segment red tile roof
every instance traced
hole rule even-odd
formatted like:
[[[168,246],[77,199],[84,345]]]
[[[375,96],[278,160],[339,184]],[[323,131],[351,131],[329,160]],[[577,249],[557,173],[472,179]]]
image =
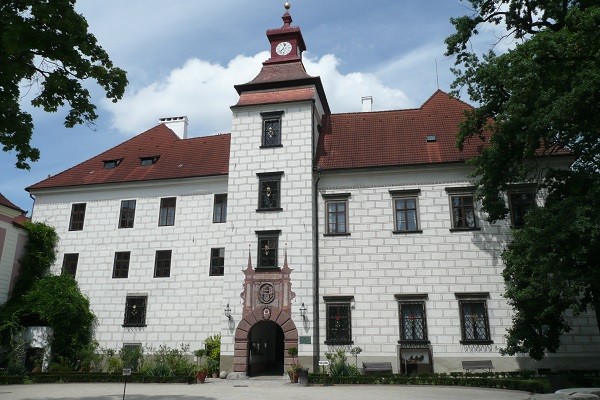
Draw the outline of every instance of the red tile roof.
[[[127,182],[185,178],[228,174],[230,135],[226,134],[188,139],[181,139],[170,129],[164,125],[160,124],[111,149],[58,174],[26,188],[28,191],[45,188]],[[155,164],[147,166],[140,166],[140,158],[159,156],[159,160]],[[104,161],[121,160],[116,168],[104,169]]]
[[[304,87],[300,88],[253,92],[245,92],[240,95],[240,98],[236,106],[238,106],[280,103],[289,102],[310,100],[316,98],[316,92],[314,87]]]
[[[21,209],[13,203],[0,193],[0,205],[2,205],[8,208],[10,208],[19,212],[24,213],[25,213],[25,211]]]
[[[442,163],[463,161],[476,156],[485,142],[478,138],[470,138],[466,143],[462,152],[455,147],[456,137],[459,123],[464,119],[464,112],[471,109],[471,106],[457,99],[452,98],[445,92],[438,90],[418,109],[340,114],[329,115],[324,118],[323,127],[318,146],[317,163],[323,170]],[[429,143],[426,136],[435,135],[435,141]]]
[[[21,228],[25,228],[25,223],[31,221],[31,219],[23,215],[18,215],[20,216],[15,217],[12,222],[13,224],[14,225]]]
[[[270,82],[277,82],[313,78],[309,75],[307,73],[301,61],[292,61],[294,62],[268,64],[264,64],[259,73],[254,79],[244,85],[258,84]]]

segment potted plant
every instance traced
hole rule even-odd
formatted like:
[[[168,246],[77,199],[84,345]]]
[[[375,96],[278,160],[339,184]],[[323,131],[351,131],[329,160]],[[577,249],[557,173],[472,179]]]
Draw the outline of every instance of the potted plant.
[[[288,367],[287,372],[291,383],[298,383],[298,379],[301,368],[302,370],[302,365],[297,362],[298,351],[297,347],[290,347],[287,352],[289,356],[293,357],[293,363]]]
[[[209,374],[211,374],[213,378],[218,378],[220,366],[220,361],[212,358],[207,358],[206,362],[206,366]]]
[[[204,383],[207,376],[209,372],[209,369],[206,362],[202,362],[195,370],[196,382],[199,383]]]

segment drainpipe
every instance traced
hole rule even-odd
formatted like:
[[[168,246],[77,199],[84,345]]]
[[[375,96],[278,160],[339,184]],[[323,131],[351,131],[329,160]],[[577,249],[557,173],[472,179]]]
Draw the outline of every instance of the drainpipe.
[[[314,205],[313,210],[314,237],[313,238],[314,247],[313,290],[313,337],[314,341],[313,352],[313,371],[318,373],[319,369],[318,363],[320,354],[319,301],[319,228],[318,185],[321,178],[321,168],[316,165],[316,150],[318,145],[315,140],[315,125],[314,120],[316,107],[314,101],[311,116],[312,131],[313,153],[313,164],[315,166],[313,171],[317,173],[317,178],[314,183],[313,202]]]
[[[30,219],[32,219],[33,215],[33,213],[35,205],[35,200],[36,200],[34,196],[30,193],[29,192],[29,197],[31,198],[33,202],[32,206],[31,211]]]

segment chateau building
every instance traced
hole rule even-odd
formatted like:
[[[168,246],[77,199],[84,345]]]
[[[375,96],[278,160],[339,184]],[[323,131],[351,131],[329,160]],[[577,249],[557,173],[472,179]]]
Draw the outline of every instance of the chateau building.
[[[163,118],[157,126],[82,163],[27,188],[36,199],[32,219],[54,225],[60,237],[58,261],[52,270],[74,275],[98,319],[96,338],[104,349],[140,344],[148,349],[189,343],[192,349],[201,348],[205,338],[219,332],[222,336],[221,370],[252,375],[280,373],[293,361],[286,350],[298,346],[300,362],[314,370],[326,352],[361,346],[359,361],[390,361],[395,372],[461,371],[461,360],[491,359],[496,370],[547,368],[598,368],[599,338],[593,313],[573,318],[574,331],[564,337],[562,351],[538,364],[525,357],[504,357],[499,354],[512,313],[504,294],[502,252],[513,230],[519,228],[527,211],[544,200],[542,195],[531,185],[514,185],[506,194],[511,219],[488,224],[473,193],[472,168],[464,161],[476,155],[486,141],[472,137],[461,152],[454,145],[459,123],[471,106],[438,90],[417,109],[371,112],[367,97],[364,112],[332,115],[320,77],[308,76],[301,59],[306,47],[301,31],[286,11],[281,28],[267,30],[271,53],[254,80],[235,86],[240,98],[232,108],[231,134],[187,138],[187,117]],[[555,156],[545,161],[554,166],[568,166],[566,156]]]
[[[9,299],[17,276],[19,272],[19,266],[18,262],[23,254],[24,249],[27,239],[27,233],[23,225],[28,219],[25,215],[26,212],[17,206],[0,193],[0,305],[4,303]]]

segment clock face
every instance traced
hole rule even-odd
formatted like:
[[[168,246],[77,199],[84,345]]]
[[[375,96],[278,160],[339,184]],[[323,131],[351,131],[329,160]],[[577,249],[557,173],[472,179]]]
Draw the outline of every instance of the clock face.
[[[292,48],[291,44],[288,42],[282,42],[278,44],[276,48],[276,53],[279,55],[283,56],[288,54],[291,52]]]

